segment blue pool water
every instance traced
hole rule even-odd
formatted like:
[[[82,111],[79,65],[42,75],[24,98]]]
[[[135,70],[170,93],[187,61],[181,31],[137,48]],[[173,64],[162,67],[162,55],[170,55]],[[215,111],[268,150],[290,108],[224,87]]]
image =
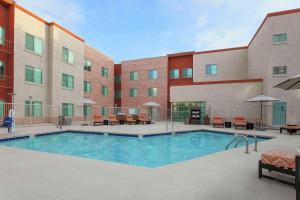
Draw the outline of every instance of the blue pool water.
[[[49,135],[32,138],[28,138],[4,141],[0,142],[1,145],[32,150],[59,154],[82,157],[99,160],[109,161],[147,167],[155,167],[192,159],[217,152],[223,151],[228,143],[233,139],[234,135],[202,131],[189,133],[172,135],[166,135],[146,137],[140,139],[136,137],[111,135],[107,136],[100,134],[92,134],[69,132],[58,134]],[[254,138],[249,138],[249,143],[254,143]],[[260,141],[267,140],[261,138],[258,140]],[[246,145],[245,143],[241,143],[240,146]]]

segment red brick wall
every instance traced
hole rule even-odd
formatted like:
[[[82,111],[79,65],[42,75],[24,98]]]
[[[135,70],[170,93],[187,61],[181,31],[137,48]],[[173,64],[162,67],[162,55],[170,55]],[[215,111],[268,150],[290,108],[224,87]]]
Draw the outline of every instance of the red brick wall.
[[[90,60],[92,61],[92,65],[91,72],[85,71],[84,73],[84,77],[85,81],[88,81],[92,83],[92,92],[90,93],[85,93],[85,97],[92,100],[96,102],[97,104],[92,107],[96,108],[93,110],[95,115],[96,114],[101,114],[100,109],[101,112],[101,108],[102,106],[109,107],[113,107],[114,105],[114,63],[112,59],[100,52],[86,45],[85,48],[85,58]],[[109,76],[108,78],[104,77],[101,76],[101,68],[104,67],[108,68],[109,72]],[[107,86],[109,91],[109,95],[107,96],[102,96],[101,91],[101,87],[103,86]]]
[[[122,71],[121,70],[121,64],[115,64],[114,67],[114,75],[116,75],[114,76],[121,75]],[[114,99],[114,105],[117,107],[121,107],[122,105],[121,103],[121,99]],[[115,81],[114,85],[114,89],[116,90],[120,90],[122,89],[121,87],[122,83],[116,83]]]
[[[13,65],[14,67],[13,58],[14,58],[13,54],[9,54],[5,52],[0,52],[0,60],[4,62],[5,64],[5,76],[9,76],[11,78],[7,78],[3,80],[0,80],[1,81],[10,82],[8,83],[1,83],[0,86],[0,100],[2,100],[6,102],[6,103],[10,103],[11,101],[11,96],[8,95],[8,93],[12,93],[13,91]],[[6,32],[6,34],[5,39],[10,41],[13,42],[14,38],[14,5],[10,5],[7,3],[2,2],[4,1],[0,1],[0,26],[4,27]],[[6,87],[8,86],[9,88]]]
[[[159,103],[161,106],[161,113],[162,119],[166,119],[167,115],[167,107],[168,91],[167,84],[168,86],[167,79],[167,67],[168,57],[156,57],[154,58],[149,58],[136,60],[126,61],[122,62],[122,107],[137,107],[141,106],[145,103],[152,101]],[[157,69],[158,73],[158,80],[148,80],[148,71],[153,69]],[[148,88],[153,87],[158,88],[158,97],[148,97]],[[137,71],[139,80],[135,81],[130,81],[130,71]],[[130,91],[129,93],[130,88],[138,88],[138,97],[130,97]]]

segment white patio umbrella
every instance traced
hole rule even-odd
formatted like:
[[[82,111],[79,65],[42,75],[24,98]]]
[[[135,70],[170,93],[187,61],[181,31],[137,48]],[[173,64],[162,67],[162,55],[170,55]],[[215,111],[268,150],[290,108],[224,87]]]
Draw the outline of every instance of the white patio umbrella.
[[[300,74],[298,75],[293,77],[273,87],[282,89],[286,90],[289,90],[300,89]]]
[[[143,106],[151,108],[151,121],[152,119],[152,109],[155,107],[160,107],[160,104],[159,104],[155,102],[152,101],[148,102],[144,104],[143,105]]]
[[[279,101],[281,100],[268,96],[264,95],[261,95],[257,96],[253,98],[246,100],[246,102],[260,102],[261,106],[261,111],[260,115],[261,119],[261,127],[262,129],[263,115],[263,103],[266,102],[270,102]]]

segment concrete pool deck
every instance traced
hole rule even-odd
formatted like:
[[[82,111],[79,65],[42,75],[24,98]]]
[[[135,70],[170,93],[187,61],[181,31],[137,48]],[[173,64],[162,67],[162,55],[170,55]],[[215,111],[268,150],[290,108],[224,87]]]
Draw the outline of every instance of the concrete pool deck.
[[[250,145],[250,154],[244,154],[245,147],[230,150],[217,153],[191,160],[155,168],[146,168],[115,163],[47,153],[4,147],[0,147],[0,199],[15,200],[46,200],[87,199],[92,200],[97,199],[127,199],[148,200],[159,199],[218,200],[228,199],[233,200],[241,199],[246,200],[250,199],[273,200],[295,200],[295,190],[291,187],[267,180],[259,180],[257,173],[257,163],[262,152],[271,149],[284,149],[295,152],[295,148],[300,146],[300,136],[279,134],[278,129],[264,132],[256,131],[237,131],[241,133],[248,133],[276,137],[275,139],[270,140],[259,143],[258,153],[253,151],[253,145]],[[130,134],[134,132],[145,135],[149,134],[166,132],[166,123],[158,123],[153,125],[136,125],[84,127],[78,126],[64,127],[64,129]],[[22,127],[17,128],[17,135],[23,135],[57,131],[56,126],[44,126]],[[208,126],[204,126],[176,124],[176,131],[193,130],[203,129],[234,132],[234,129],[215,129]],[[6,130],[1,128],[0,137],[7,137]]]

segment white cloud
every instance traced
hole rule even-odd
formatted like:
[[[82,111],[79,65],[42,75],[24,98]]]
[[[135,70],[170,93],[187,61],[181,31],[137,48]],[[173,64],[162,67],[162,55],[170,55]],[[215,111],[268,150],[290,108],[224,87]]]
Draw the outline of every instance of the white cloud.
[[[68,28],[77,30],[84,21],[85,21],[84,12],[79,3],[74,0],[63,1],[59,0],[18,0],[17,3],[22,6],[45,19],[50,22],[54,21]]]

